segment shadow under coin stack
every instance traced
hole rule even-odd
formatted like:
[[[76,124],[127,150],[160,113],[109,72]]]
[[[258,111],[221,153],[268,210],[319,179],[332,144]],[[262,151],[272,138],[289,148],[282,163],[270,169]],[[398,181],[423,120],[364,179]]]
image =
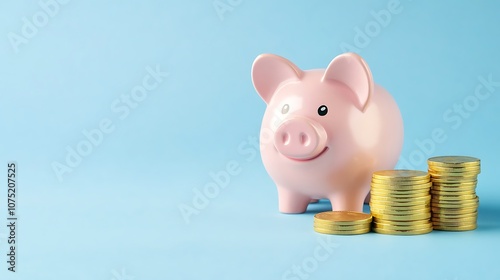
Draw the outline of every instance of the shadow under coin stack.
[[[431,197],[429,192],[431,187],[430,177],[428,173],[414,170],[386,170],[373,173],[371,185],[371,192],[370,207],[373,218],[373,229],[376,233],[399,235],[412,235],[428,233],[432,231],[431,213],[430,204]]]
[[[477,229],[477,211],[479,203],[479,199],[475,191],[477,183],[477,176],[480,172],[480,160],[476,158],[460,156],[441,156],[428,159],[429,173],[431,174],[432,186],[431,192],[432,196],[431,204],[432,208],[432,220],[435,230],[463,231],[472,230]]]
[[[325,234],[350,235],[367,233],[370,231],[370,227],[372,220],[372,215],[359,212],[343,211],[329,211],[325,212],[319,213],[314,216],[314,231]]]

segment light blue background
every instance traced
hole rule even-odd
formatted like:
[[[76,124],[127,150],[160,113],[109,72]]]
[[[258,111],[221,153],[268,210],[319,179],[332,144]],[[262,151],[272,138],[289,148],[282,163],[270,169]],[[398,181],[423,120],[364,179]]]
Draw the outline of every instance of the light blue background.
[[[329,208],[327,201],[314,205],[303,215],[278,214],[276,191],[258,156],[252,156],[248,138],[257,136],[265,106],[254,90],[249,75],[254,57],[261,53],[275,53],[288,58],[304,69],[326,67],[332,58],[341,53],[343,43],[355,46],[356,27],[365,30],[374,20],[373,14],[387,8],[389,1],[126,1],[72,1],[67,3],[16,52],[9,40],[9,33],[21,34],[24,16],[30,19],[43,8],[35,1],[1,1],[0,6],[0,96],[2,182],[6,182],[6,163],[13,160],[19,163],[18,273],[7,272],[6,255],[6,226],[0,226],[0,279],[124,279],[245,279],[282,279],[286,271],[312,257],[315,249],[326,237],[312,231],[312,215]],[[400,1],[399,13],[392,13],[390,22],[371,35],[370,42],[357,49],[370,65],[376,82],[387,88],[398,102],[405,121],[405,141],[402,157],[408,161],[412,153],[423,152],[415,142],[431,137],[434,128],[442,129],[448,137],[425,156],[459,154],[477,156],[483,161],[478,191],[481,201],[478,230],[460,233],[436,232],[421,236],[406,237],[371,234],[330,238],[337,245],[332,254],[308,275],[309,279],[500,279],[498,260],[500,245],[499,132],[500,86],[496,87],[460,124],[443,118],[443,114],[473,95],[481,76],[500,82],[500,3],[493,1]],[[106,118],[112,121],[114,129],[81,163],[59,181],[51,165],[56,161],[64,164],[68,146],[74,148],[85,139],[81,131],[94,129]],[[179,210],[180,204],[191,205],[195,192],[211,182],[210,172],[220,172],[231,160],[238,164],[240,174],[231,177],[228,185],[186,224]],[[147,67],[157,66],[170,75],[123,120],[111,108],[113,102],[142,82]],[[6,217],[6,185],[1,182],[0,217]],[[232,8],[219,15],[213,3],[225,3]],[[425,162],[413,160],[414,168],[426,170]],[[242,154],[238,147],[248,149],[248,154]]]

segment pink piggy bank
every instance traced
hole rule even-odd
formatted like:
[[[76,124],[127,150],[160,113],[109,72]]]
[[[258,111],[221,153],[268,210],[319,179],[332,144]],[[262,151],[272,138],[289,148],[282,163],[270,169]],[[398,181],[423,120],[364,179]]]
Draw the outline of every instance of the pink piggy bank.
[[[361,212],[370,189],[370,182],[373,171],[393,169],[399,157],[403,141],[403,123],[399,108],[390,94],[379,85],[374,84],[371,72],[367,64],[359,55],[352,53],[345,53],[334,58],[326,69],[304,71],[285,58],[270,54],[263,54],[257,57],[252,66],[252,78],[255,89],[266,103],[267,108],[263,118],[260,137],[261,157],[267,171],[277,186],[279,202],[279,210],[284,213],[304,213],[311,200],[325,198],[329,199],[334,211],[348,210]]]

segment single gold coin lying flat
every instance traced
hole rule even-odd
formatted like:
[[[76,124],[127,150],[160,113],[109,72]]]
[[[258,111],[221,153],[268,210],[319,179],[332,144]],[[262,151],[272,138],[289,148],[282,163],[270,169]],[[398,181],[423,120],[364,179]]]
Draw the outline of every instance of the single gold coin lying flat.
[[[430,178],[429,174],[426,172],[415,170],[384,170],[380,171],[374,172],[372,178],[375,179],[391,181],[416,181],[425,180]]]
[[[372,216],[369,214],[359,212],[347,211],[329,211],[325,212],[319,213],[314,216],[315,220],[320,221],[333,222],[337,224],[344,224],[348,225],[358,223],[368,223],[372,221]]]
[[[431,191],[447,191],[454,192],[459,191],[457,192],[471,191],[475,191],[477,186],[478,185],[439,185],[435,184],[431,189]]]
[[[375,195],[384,196],[405,197],[419,196],[426,195],[430,194],[430,189],[425,189],[406,191],[389,191],[385,190],[371,189],[370,193]]]
[[[374,223],[385,224],[396,226],[412,226],[423,225],[427,225],[430,223],[430,219],[423,219],[411,221],[400,221],[388,220],[377,218],[374,217]]]
[[[425,201],[426,200],[431,199],[431,197],[430,193],[426,195],[418,197],[389,197],[385,195],[376,193],[371,193],[370,199],[371,198],[373,198],[375,200],[382,201],[401,202],[421,201]]]
[[[453,200],[440,200],[439,198],[433,197],[431,200],[431,205],[437,207],[441,207],[446,208],[449,206],[462,206],[462,207],[478,205],[479,201],[480,200],[476,197],[475,199]]]
[[[437,171],[430,169],[428,171],[432,178],[433,177],[447,177],[445,176],[454,177],[468,177],[475,176],[479,175],[479,173],[475,171],[445,171]]]
[[[421,207],[423,208],[415,209],[373,209],[371,208],[372,213],[380,214],[399,215],[414,215],[419,214],[430,213],[431,210],[430,207]]]
[[[315,227],[313,228],[316,232],[324,234],[344,235],[353,235],[362,234],[370,232],[370,227],[364,228],[366,229],[352,230],[332,230],[319,227]]]
[[[445,173],[448,172],[459,173],[463,173],[474,172],[479,174],[481,171],[480,165],[474,166],[440,166],[432,165],[434,166],[429,166],[429,167],[428,171],[437,172],[441,172]]]
[[[468,183],[477,182],[477,176],[472,176],[470,177],[432,177],[432,179],[431,180],[433,184],[446,183],[465,183],[470,182]]]
[[[467,214],[477,212],[478,207],[477,206],[467,207],[453,208],[449,208],[435,207],[431,205],[431,210],[434,216],[435,215],[454,214]]]
[[[370,204],[370,208],[377,209],[397,209],[402,208],[413,209],[417,209],[429,206],[430,205],[430,199],[425,201],[410,202],[396,203],[392,203],[385,201],[382,202],[370,201],[369,206]]]
[[[431,182],[434,181],[439,180],[447,182],[460,181],[464,181],[468,182],[472,181],[477,180],[478,176],[478,174],[477,173],[465,174],[455,174],[445,173],[447,174],[441,173],[443,174],[436,174],[431,176]]]
[[[364,229],[369,226],[370,223],[361,224],[345,225],[341,225],[324,222],[322,222],[314,221],[313,225],[319,227],[326,229],[337,230],[353,230]]]
[[[449,191],[435,190],[431,190],[431,195],[436,196],[453,196],[472,195],[476,195],[476,194],[475,190],[456,191]]]
[[[476,210],[479,206],[479,203],[463,204],[443,204],[431,203],[431,209],[437,207],[441,208],[442,209],[447,209],[451,210],[455,209],[455,210],[471,208],[476,208]]]
[[[435,231],[436,230],[443,231],[466,231],[475,230],[477,227],[477,225],[472,225],[468,226],[460,227],[456,227],[438,226],[434,226]]]
[[[415,210],[425,209],[429,208],[430,210],[430,204],[429,202],[425,202],[420,204],[405,206],[400,206],[392,204],[383,205],[379,205],[375,203],[370,202],[370,209],[372,212],[382,210],[408,211]]]
[[[477,228],[477,224],[473,224],[469,225],[456,227],[452,226],[444,226],[438,225],[439,226],[434,226],[432,227],[436,230],[445,231],[465,231],[474,230]]]
[[[468,192],[474,191],[475,193],[476,187],[477,186],[465,186],[457,187],[439,186],[435,185],[431,190],[432,191],[437,191],[456,192],[465,192],[470,191]]]
[[[432,196],[432,200],[435,201],[441,201],[458,200],[462,201],[465,200],[469,200],[474,199],[474,201],[477,197],[478,196],[474,193],[475,194],[456,195],[436,195]]]
[[[396,179],[390,180],[384,179],[380,179],[372,178],[371,184],[386,185],[386,186],[391,185],[398,185],[404,188],[405,187],[425,184],[430,182],[432,180],[428,179],[411,180]]]
[[[432,182],[432,187],[438,186],[453,187],[458,187],[473,186],[477,186],[477,180],[475,181],[471,181],[463,182],[465,181],[455,182]]]
[[[440,227],[465,227],[473,225],[477,225],[477,222],[475,221],[471,221],[453,222],[448,222],[436,221],[432,221],[433,225],[433,226]]]
[[[428,165],[431,166],[450,167],[463,166],[461,167],[472,166],[480,166],[480,160],[477,158],[466,156],[436,156],[438,157],[433,157],[428,159]]]
[[[388,184],[371,182],[371,189],[378,190],[399,191],[415,190],[428,189],[432,187],[432,182],[428,181],[427,182],[418,184],[408,184],[404,185],[396,183]]]
[[[451,223],[451,224],[455,223],[459,224],[464,223],[470,224],[468,223],[476,223],[477,221],[477,217],[461,218],[449,218],[437,217],[433,217],[432,216],[431,221],[439,224],[440,223],[446,224],[447,223]]]
[[[438,212],[432,212],[432,217],[435,218],[454,219],[469,218],[478,216],[478,212],[476,211],[469,213],[461,213],[455,214],[457,213]]]
[[[430,232],[434,229],[433,228],[431,225],[429,228],[412,230],[392,230],[377,228],[373,228],[373,231],[377,233],[395,235],[414,235],[425,234]]]
[[[428,219],[432,216],[430,212],[421,214],[399,215],[387,214],[376,213],[372,213],[373,217],[374,217],[386,220],[403,221],[411,221],[415,220]]]
[[[431,222],[421,223],[422,224],[406,225],[396,225],[388,223],[381,223],[373,222],[374,228],[393,230],[407,230],[424,229],[428,229],[428,228],[433,226]]]

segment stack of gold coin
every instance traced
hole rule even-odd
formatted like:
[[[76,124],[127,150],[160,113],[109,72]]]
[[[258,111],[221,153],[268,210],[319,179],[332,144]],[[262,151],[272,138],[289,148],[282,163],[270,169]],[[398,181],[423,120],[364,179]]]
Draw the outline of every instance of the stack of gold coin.
[[[368,233],[370,230],[370,225],[372,221],[372,215],[359,212],[343,211],[329,211],[325,212],[319,213],[314,216],[314,231],[325,234],[350,235]]]
[[[431,192],[432,196],[431,204],[432,208],[432,221],[434,225],[434,229],[441,230],[460,231],[473,230],[477,228],[477,211],[479,203],[479,199],[475,191],[477,183],[477,177],[480,172],[480,160],[472,157],[458,156],[441,156],[428,159],[429,173],[431,174],[432,186]]]
[[[412,235],[428,233],[432,231],[431,213],[430,204],[431,197],[429,192],[431,187],[430,177],[428,173],[422,171],[410,170],[387,170],[383,171],[378,171],[373,174],[371,184],[371,193],[370,206],[373,217],[373,230],[378,233],[400,235]]]

